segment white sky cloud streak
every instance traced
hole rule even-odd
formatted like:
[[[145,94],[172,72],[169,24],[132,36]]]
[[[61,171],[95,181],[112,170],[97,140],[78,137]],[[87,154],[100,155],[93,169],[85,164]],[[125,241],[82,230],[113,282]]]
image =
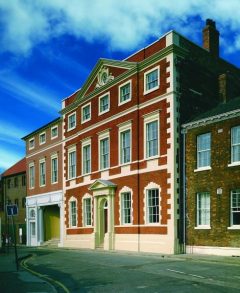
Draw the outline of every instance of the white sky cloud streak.
[[[8,94],[9,92],[13,98],[19,100],[24,103],[36,108],[42,111],[47,112],[51,111],[52,113],[56,113],[60,110],[60,106],[59,102],[55,99],[56,97],[56,93],[51,93],[49,89],[44,89],[44,86],[34,84],[19,77],[15,75],[11,74],[2,74],[0,77],[1,88],[5,90]]]
[[[24,157],[24,153],[23,155],[20,151],[19,153],[15,151],[11,151],[2,147],[0,147],[0,173],[16,163],[17,162]]]
[[[231,46],[235,49],[239,49],[240,25],[240,17],[239,0],[197,0],[173,0],[169,1],[163,0],[124,0],[120,1],[112,0],[53,0],[49,1],[43,0],[7,0],[0,0],[0,5],[2,40],[0,50],[26,54],[30,52],[33,47],[42,42],[48,41],[51,37],[58,37],[65,34],[69,34],[86,40],[91,42],[96,39],[106,41],[112,49],[123,50],[131,50],[136,48],[149,36],[159,36],[171,27],[181,32],[186,32],[189,37],[195,33],[198,23],[188,23],[189,17],[198,15],[200,19],[213,18],[217,21],[217,24],[223,34],[231,33],[233,40]]]

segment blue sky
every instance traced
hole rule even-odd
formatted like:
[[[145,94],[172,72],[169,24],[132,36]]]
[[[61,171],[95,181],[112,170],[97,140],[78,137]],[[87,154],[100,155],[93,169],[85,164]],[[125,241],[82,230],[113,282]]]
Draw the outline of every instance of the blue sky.
[[[240,68],[240,5],[238,0],[219,1],[193,0],[124,0],[120,1],[110,0],[14,0],[0,0],[0,155],[0,173],[25,156],[25,144],[20,138],[56,118],[61,107],[61,100],[77,90],[84,82],[99,58],[122,59],[144,46],[155,40],[168,31],[174,29],[200,45],[202,44],[201,32],[207,18],[214,19],[221,34],[221,56]]]

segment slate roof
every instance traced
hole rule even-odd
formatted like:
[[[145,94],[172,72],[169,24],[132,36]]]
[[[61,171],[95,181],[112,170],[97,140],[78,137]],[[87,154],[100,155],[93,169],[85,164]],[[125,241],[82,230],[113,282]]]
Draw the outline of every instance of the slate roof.
[[[203,113],[191,120],[192,122],[195,121],[204,119],[210,117],[215,116],[226,113],[236,110],[240,109],[240,97],[235,97],[237,98],[231,99],[225,103],[220,103],[219,105],[214,108],[208,111]]]
[[[26,172],[26,158],[24,158],[22,159],[8,169],[3,173],[0,175],[3,177],[5,177],[17,174]]]

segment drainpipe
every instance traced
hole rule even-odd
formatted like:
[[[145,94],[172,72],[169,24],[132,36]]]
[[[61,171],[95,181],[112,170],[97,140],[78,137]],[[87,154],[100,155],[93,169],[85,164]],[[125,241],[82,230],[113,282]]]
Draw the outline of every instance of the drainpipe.
[[[182,205],[183,213],[183,250],[185,254],[186,252],[186,134],[187,130],[183,128],[181,132],[183,136],[183,155],[182,159],[183,169],[183,183],[182,181],[183,187],[183,201]]]
[[[140,252],[140,187],[139,164],[139,141],[137,143],[137,153],[138,169],[137,176],[138,188],[137,186],[138,194],[138,252]],[[138,141],[139,139],[139,122],[140,124],[139,117],[139,69],[137,64],[137,103],[138,107],[137,114],[137,135]],[[144,50],[144,55],[145,53],[145,48]]]

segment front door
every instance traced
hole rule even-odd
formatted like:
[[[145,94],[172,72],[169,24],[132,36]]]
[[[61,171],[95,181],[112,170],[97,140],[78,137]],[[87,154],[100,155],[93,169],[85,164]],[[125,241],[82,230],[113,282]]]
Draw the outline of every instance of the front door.
[[[32,246],[35,246],[36,244],[36,225],[35,221],[31,221],[33,222],[30,222],[30,241]]]

